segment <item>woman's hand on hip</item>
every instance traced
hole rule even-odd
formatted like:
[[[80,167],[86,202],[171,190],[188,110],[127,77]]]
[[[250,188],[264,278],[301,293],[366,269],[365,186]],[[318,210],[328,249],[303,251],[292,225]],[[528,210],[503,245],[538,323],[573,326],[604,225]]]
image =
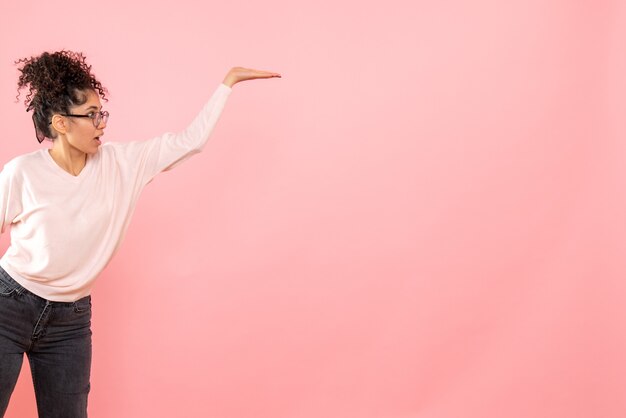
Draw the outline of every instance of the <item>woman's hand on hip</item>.
[[[232,88],[233,85],[239,82],[249,80],[262,78],[266,78],[281,77],[280,73],[258,70],[240,67],[232,67],[224,79],[223,83]]]

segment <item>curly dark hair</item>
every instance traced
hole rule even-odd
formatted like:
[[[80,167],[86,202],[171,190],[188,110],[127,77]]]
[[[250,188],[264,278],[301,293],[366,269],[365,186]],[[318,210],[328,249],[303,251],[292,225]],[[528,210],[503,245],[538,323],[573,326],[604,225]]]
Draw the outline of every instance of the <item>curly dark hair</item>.
[[[87,97],[84,91],[90,89],[95,90],[106,102],[107,89],[103,87],[91,72],[91,66],[86,64],[85,57],[82,53],[63,50],[54,53],[45,52],[36,57],[25,58],[17,60],[14,64],[23,64],[18,68],[21,73],[18,84],[16,100],[19,101],[20,91],[28,85],[29,90],[23,103],[27,106],[26,111],[33,111],[33,119],[37,138],[40,143],[46,138],[53,139],[56,135],[49,123],[52,115],[56,113],[69,113],[71,107],[86,103]]]

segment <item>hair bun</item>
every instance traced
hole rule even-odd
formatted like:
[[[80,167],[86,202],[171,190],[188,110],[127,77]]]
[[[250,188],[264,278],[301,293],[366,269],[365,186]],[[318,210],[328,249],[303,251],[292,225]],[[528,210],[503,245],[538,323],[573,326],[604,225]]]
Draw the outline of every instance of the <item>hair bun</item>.
[[[21,64],[18,68],[21,73],[18,80],[18,86],[16,100],[19,100],[20,93],[23,88],[29,87],[24,102],[27,111],[33,110],[33,116],[38,138],[43,135],[51,139],[53,134],[48,125],[48,120],[54,112],[67,113],[70,107],[81,104],[85,97],[80,92],[87,89],[93,89],[105,100],[107,91],[91,72],[91,66],[86,63],[86,57],[80,52],[62,50],[54,53],[45,52],[36,57],[25,58],[17,60],[14,64]]]

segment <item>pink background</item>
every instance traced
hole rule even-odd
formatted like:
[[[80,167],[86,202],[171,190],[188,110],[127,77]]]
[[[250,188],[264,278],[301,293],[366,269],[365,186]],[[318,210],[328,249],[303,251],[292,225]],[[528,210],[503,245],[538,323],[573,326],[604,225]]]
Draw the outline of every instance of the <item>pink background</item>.
[[[38,148],[29,114],[15,101],[17,74],[14,59],[63,48],[83,51],[111,95],[104,107],[112,113],[104,140],[129,142],[185,127],[233,65],[280,72],[284,78],[238,83],[204,152],[148,185],[120,252],[99,279],[93,293],[94,357],[89,417],[342,418],[626,417],[626,164],[626,99],[626,6],[620,1],[521,0],[340,2],[251,1],[202,3],[193,1],[23,2],[5,0],[0,7],[0,163]],[[26,360],[6,417],[35,417],[35,400]],[[6,234],[0,241],[2,253],[9,242]]]

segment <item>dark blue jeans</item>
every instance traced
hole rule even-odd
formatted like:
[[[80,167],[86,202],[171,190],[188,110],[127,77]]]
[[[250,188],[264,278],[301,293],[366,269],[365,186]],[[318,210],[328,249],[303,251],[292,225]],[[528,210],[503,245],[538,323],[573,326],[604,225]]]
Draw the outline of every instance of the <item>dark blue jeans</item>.
[[[91,336],[91,297],[87,296],[74,302],[53,302],[40,297],[23,288],[0,267],[0,417],[4,416],[6,410],[20,372],[25,352],[30,364],[39,418],[80,418],[87,417],[87,402],[90,389],[90,376],[92,349]]]

